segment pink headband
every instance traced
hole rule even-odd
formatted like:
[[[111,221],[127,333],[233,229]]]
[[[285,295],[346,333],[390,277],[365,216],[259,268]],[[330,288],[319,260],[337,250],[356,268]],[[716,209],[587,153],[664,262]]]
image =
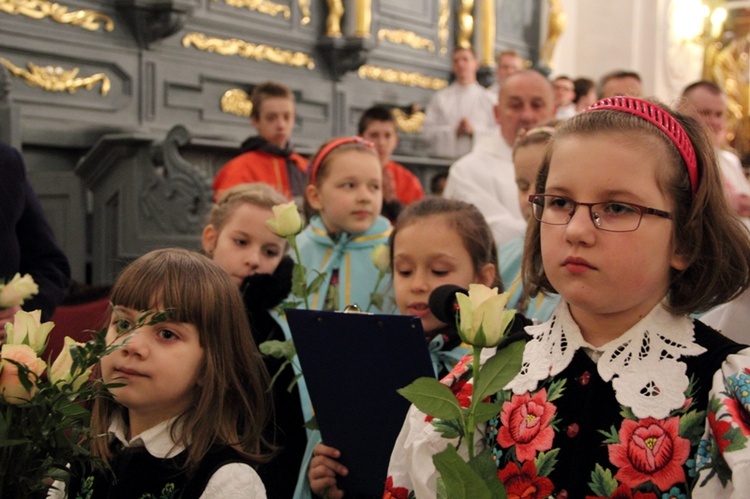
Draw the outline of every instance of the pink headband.
[[[353,136],[351,137],[344,137],[332,140],[323,147],[315,157],[309,169],[310,181],[311,184],[315,184],[317,173],[323,161],[332,151],[340,146],[347,144],[352,144],[356,143],[361,144],[371,149],[374,148],[373,143],[357,136]]]
[[[677,148],[686,165],[691,185],[693,195],[697,194],[698,174],[696,154],[690,139],[684,129],[670,113],[660,107],[648,101],[632,97],[617,96],[599,100],[587,108],[584,112],[588,112],[600,110],[610,110],[628,113],[644,119],[658,128],[667,135]]]

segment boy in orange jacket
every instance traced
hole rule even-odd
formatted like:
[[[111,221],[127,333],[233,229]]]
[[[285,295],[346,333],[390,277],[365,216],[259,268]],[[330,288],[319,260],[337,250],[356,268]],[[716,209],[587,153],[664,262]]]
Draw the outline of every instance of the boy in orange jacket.
[[[238,184],[253,182],[261,182],[269,184],[289,199],[294,199],[301,207],[306,184],[307,160],[291,149],[290,142],[291,133],[295,122],[295,101],[291,90],[282,84],[274,82],[265,82],[254,87],[251,96],[252,107],[251,122],[259,134],[247,139],[241,146],[243,153],[226,163],[218,172],[213,183],[214,196],[218,197],[223,190]]]

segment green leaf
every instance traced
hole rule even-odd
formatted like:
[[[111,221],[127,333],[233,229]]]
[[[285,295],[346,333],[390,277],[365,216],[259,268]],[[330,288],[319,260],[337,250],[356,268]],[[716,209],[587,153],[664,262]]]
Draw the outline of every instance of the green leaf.
[[[459,419],[461,416],[461,408],[457,400],[448,387],[442,384],[434,378],[423,377],[417,379],[409,385],[396,391],[415,405],[421,411],[436,418],[449,420],[452,419]]]
[[[319,428],[317,420],[315,416],[312,416],[310,420],[306,421],[304,425],[306,429],[313,430],[311,431],[319,430]]]
[[[612,425],[609,431],[605,430],[599,430],[599,433],[603,435],[606,439],[601,443],[606,444],[616,444],[620,443],[619,433],[618,432],[614,425]]]
[[[431,423],[437,433],[439,433],[443,438],[450,439],[459,438],[462,434],[462,429],[455,420],[451,420],[433,419]]]
[[[475,424],[483,423],[496,416],[501,412],[502,404],[481,402],[475,406],[475,414],[474,412]]]
[[[747,441],[747,437],[743,436],[740,428],[732,427],[723,434],[722,439],[725,440],[729,440],[731,443],[725,448],[725,452],[730,452],[744,449]]]
[[[701,438],[704,431],[705,411],[692,410],[683,415],[680,419],[679,430],[679,435],[690,440],[693,443],[697,443]]]
[[[483,481],[478,473],[469,466],[457,453],[455,448],[449,445],[445,450],[433,456],[433,462],[443,481],[446,492],[446,496],[452,499],[496,499],[489,487]]]
[[[635,416],[631,408],[625,406],[621,406],[621,410],[620,412],[621,416],[625,419],[638,420],[639,418]]]
[[[290,360],[297,354],[294,345],[293,340],[289,339],[284,341],[274,340],[270,340],[260,343],[259,348],[260,352],[264,355],[279,359],[283,358],[289,360]]]
[[[319,273],[311,282],[307,288],[308,295],[316,293],[320,288],[322,284],[325,280],[327,276],[325,273]]]
[[[469,465],[480,477],[489,488],[494,498],[503,499],[507,499],[507,494],[504,486],[502,482],[498,477],[498,470],[489,448],[486,448],[469,461]]]
[[[300,264],[295,264],[293,268],[292,279],[292,294],[297,297],[304,299],[307,287],[306,282],[306,274],[307,272],[304,266]]]
[[[550,475],[558,461],[557,457],[560,449],[553,449],[547,452],[540,452],[534,461],[536,466],[538,476],[541,476],[545,477]]]
[[[565,388],[566,380],[565,378],[551,382],[549,387],[547,390],[547,401],[550,402],[555,400],[559,398],[563,393]]]
[[[522,340],[511,344],[504,348],[498,350],[496,354],[489,359],[480,369],[480,375],[474,387],[474,395],[478,400],[482,400],[488,396],[498,392],[517,375],[521,368],[522,356],[525,344]]]
[[[592,481],[588,484],[594,494],[601,497],[611,497],[615,490],[617,489],[618,485],[617,481],[612,476],[611,470],[607,469],[605,470],[598,462],[595,466],[595,470],[591,474]]]

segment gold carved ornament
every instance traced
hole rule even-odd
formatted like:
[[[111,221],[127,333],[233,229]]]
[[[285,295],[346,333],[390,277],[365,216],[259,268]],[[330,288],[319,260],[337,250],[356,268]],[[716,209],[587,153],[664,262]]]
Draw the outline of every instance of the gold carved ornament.
[[[8,69],[14,76],[22,78],[27,84],[40,87],[47,91],[56,92],[61,92],[66,91],[72,94],[78,89],[83,87],[89,90],[97,83],[101,81],[101,94],[106,96],[111,88],[111,83],[108,77],[101,72],[85,78],[77,78],[79,68],[68,70],[58,67],[47,66],[43,67],[28,62],[29,71],[16,66],[6,59],[0,57],[0,64]]]
[[[272,16],[276,16],[282,14],[285,19],[289,19],[291,15],[291,11],[289,6],[283,5],[267,0],[223,0],[225,4],[232,7],[243,8]],[[218,0],[212,0],[215,4]]]
[[[310,0],[298,0],[298,5],[300,9],[302,16],[300,22],[303,25],[308,25],[311,21],[311,17]]]
[[[447,54],[449,35],[450,7],[449,0],[441,0],[439,9],[438,26],[438,37],[440,44],[440,54],[443,55]]]
[[[187,47],[192,46],[199,50],[215,53],[226,56],[237,55],[241,57],[260,61],[265,60],[273,63],[295,67],[305,67],[311,71],[315,66],[313,59],[305,53],[275,48],[266,45],[256,44],[233,38],[229,39],[222,39],[214,37],[208,37],[204,34],[192,32],[185,35],[182,40],[182,46]]]
[[[106,31],[110,32],[114,30],[114,22],[110,17],[92,10],[87,10],[69,11],[69,8],[62,5],[44,0],[0,0],[0,12],[3,12],[14,15],[21,15],[35,19],[42,19],[48,17],[57,22],[77,26],[92,31],[96,31],[103,26]]]
[[[461,0],[458,16],[458,30],[456,46],[462,48],[471,48],[472,46],[471,40],[474,26],[474,19],[472,13],[474,5],[474,0]]]
[[[433,41],[420,36],[413,32],[401,29],[396,30],[384,29],[380,29],[378,32],[378,40],[385,40],[397,44],[403,44],[419,50],[425,49],[430,52],[435,53],[435,45]]]
[[[242,117],[250,118],[253,106],[248,94],[244,91],[240,89],[232,89],[226,91],[223,95],[220,103],[222,112]]]
[[[367,65],[363,65],[358,70],[358,76],[362,79],[369,79],[382,81],[390,83],[395,83],[407,86],[436,90],[447,87],[447,81],[443,79],[430,77],[414,72],[406,72],[393,69]]]
[[[425,118],[425,113],[421,111],[414,112],[409,114],[398,108],[394,108],[392,111],[394,117],[398,128],[405,133],[410,134],[415,134],[421,132]]]

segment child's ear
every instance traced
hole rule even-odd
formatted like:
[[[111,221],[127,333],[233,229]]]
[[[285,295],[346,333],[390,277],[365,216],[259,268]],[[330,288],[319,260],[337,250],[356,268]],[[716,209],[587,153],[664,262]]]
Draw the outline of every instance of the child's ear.
[[[491,263],[486,263],[481,269],[479,273],[479,283],[484,285],[488,287],[491,287],[495,281],[497,276],[497,273],[495,265]]]
[[[213,225],[209,223],[204,229],[202,235],[202,246],[204,251],[207,255],[211,256],[215,248],[217,239],[218,233]]]
[[[683,255],[675,252],[670,261],[671,267],[679,271],[685,270],[689,265],[687,258]]]
[[[320,201],[320,197],[319,192],[317,188],[314,184],[309,184],[306,188],[305,193],[308,203],[314,210],[319,211],[322,209],[322,205]]]

